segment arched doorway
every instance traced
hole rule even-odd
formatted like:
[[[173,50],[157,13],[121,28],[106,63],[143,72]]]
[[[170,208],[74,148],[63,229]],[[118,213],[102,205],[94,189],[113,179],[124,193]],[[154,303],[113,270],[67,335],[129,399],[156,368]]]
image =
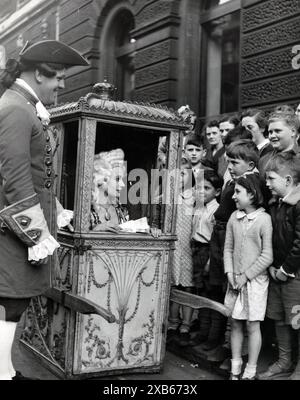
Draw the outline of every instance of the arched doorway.
[[[131,36],[130,32],[134,29],[134,18],[131,11],[120,4],[110,12],[107,16],[102,30],[100,42],[100,52],[99,79],[102,80],[106,78],[109,82],[114,84],[117,88],[117,96],[119,100],[132,100],[135,83],[134,80],[134,66],[135,40]]]

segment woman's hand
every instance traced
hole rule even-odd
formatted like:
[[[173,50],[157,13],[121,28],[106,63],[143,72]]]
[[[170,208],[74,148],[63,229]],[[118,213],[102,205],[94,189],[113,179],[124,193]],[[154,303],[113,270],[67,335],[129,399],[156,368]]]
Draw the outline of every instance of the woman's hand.
[[[151,235],[155,238],[156,238],[160,237],[162,233],[161,229],[153,227],[151,227],[150,230]]]
[[[95,231],[100,232],[104,232],[119,233],[121,229],[118,224],[117,224],[110,222],[104,222],[106,223],[101,223],[95,226],[96,227],[92,230]]]
[[[244,285],[246,285],[248,279],[247,278],[245,274],[244,273],[240,275],[237,275],[236,278],[236,289],[241,290]]]

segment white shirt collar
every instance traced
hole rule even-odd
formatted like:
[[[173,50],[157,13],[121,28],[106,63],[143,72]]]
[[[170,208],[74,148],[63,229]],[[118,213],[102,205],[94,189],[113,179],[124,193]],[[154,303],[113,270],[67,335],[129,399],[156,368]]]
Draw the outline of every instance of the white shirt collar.
[[[257,145],[257,149],[260,150],[266,145],[270,143],[269,139],[267,138],[266,137],[264,141]]]
[[[244,210],[238,210],[236,214],[237,219],[244,219],[242,218],[247,217],[248,220],[254,220],[257,216],[259,214],[265,211],[266,210],[262,207],[261,207],[256,210],[248,214],[246,214]]]
[[[205,206],[208,210],[213,207],[214,207],[216,203],[219,204],[215,198],[213,199],[209,202],[210,203],[205,204]]]

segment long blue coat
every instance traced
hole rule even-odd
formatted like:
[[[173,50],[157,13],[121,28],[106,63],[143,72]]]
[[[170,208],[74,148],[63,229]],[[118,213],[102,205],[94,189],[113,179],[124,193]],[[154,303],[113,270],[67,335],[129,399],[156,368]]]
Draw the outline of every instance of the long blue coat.
[[[17,202],[21,202],[36,193],[43,211],[50,232],[54,234],[56,227],[56,221],[55,198],[53,192],[52,154],[49,137],[41,122],[37,116],[34,97],[24,89],[15,83],[3,95],[0,100],[0,210]],[[28,246],[12,231],[6,228],[0,231],[0,297],[21,298],[27,298],[41,294],[50,286],[50,263],[38,266],[32,266],[28,261]]]

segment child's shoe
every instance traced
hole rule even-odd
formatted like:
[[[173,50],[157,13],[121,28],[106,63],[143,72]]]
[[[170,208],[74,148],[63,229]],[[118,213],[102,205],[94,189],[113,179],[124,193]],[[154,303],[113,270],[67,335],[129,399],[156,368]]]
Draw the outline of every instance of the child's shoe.
[[[243,381],[252,380],[258,380],[258,379],[257,375],[254,376],[250,378],[246,378],[242,377],[239,379]]]
[[[242,367],[243,362],[241,358],[237,359],[231,359],[231,372],[229,380],[240,380],[240,378]]]
[[[240,374],[236,375],[235,375],[231,373],[229,379],[230,380],[240,380]]]
[[[276,362],[271,365],[267,370],[259,374],[258,376],[260,380],[266,380],[273,379],[277,377],[287,375],[291,372],[292,372],[292,364],[288,366],[284,367],[281,366],[277,360]]]
[[[241,380],[255,380],[257,379],[256,375],[256,371],[257,365],[251,365],[247,363],[243,374],[241,378]]]
[[[289,376],[288,380],[300,380],[300,330],[298,333],[297,331],[298,339],[298,358],[296,366],[293,373]]]
[[[230,370],[230,364],[231,366],[230,358],[226,358],[220,365],[219,367],[221,370],[228,371]]]
[[[221,362],[231,355],[228,349],[227,349],[222,345],[218,345],[213,351],[209,353],[207,358],[209,361],[216,362]],[[230,369],[230,368],[231,367],[227,368]]]

